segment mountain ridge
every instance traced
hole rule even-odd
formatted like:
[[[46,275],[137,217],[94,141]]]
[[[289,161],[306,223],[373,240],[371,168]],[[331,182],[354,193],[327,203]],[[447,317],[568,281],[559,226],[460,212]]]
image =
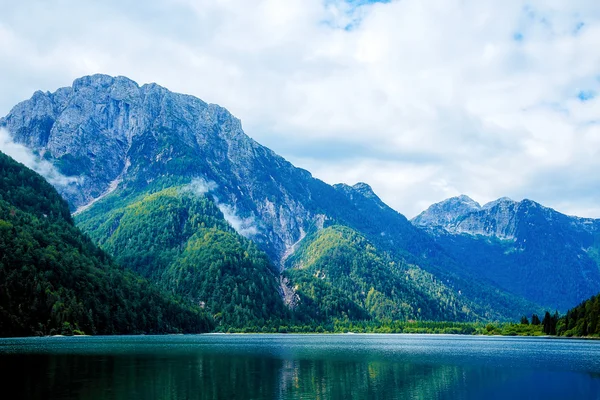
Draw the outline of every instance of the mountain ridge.
[[[455,257],[461,257],[466,267],[478,276],[485,277],[499,284],[505,289],[524,296],[529,299],[565,311],[574,304],[596,293],[600,285],[600,220],[568,216],[528,199],[518,202],[504,197],[480,207],[468,210],[455,208],[456,198],[452,198],[433,205],[412,220],[413,224],[428,233],[438,244]],[[538,287],[539,281],[544,281],[545,288]]]
[[[90,207],[77,213],[76,220],[93,238],[102,239],[86,221],[105,219],[113,209],[133,204],[136,196],[148,196],[168,188],[202,182],[207,196],[213,200],[230,225],[268,255],[274,265],[283,270],[288,260],[314,230],[322,229],[325,224],[345,226],[359,233],[380,251],[389,253],[391,257],[419,267],[432,274],[450,289],[478,303],[491,314],[503,318],[536,307],[518,296],[506,292],[492,282],[464,274],[460,259],[454,258],[426,232],[416,227],[404,216],[384,203],[366,183],[329,185],[313,177],[308,171],[298,168],[244,134],[240,121],[223,108],[190,96],[173,93],[157,85],[138,85],[128,79],[96,75],[78,79],[72,88],[63,88],[49,94],[39,93],[15,107],[7,117],[0,119],[0,126],[6,127],[16,142],[24,145],[55,166],[62,174],[80,177],[61,193],[70,201],[72,210],[96,200]],[[500,311],[496,314],[490,311],[495,305]]]
[[[402,228],[403,234],[396,238],[405,242],[405,248],[416,235],[418,241],[427,240],[403,215],[385,205],[366,184],[331,186],[313,177],[308,171],[298,168],[244,134],[240,121],[223,108],[188,95],[180,95],[155,84],[138,85],[127,78],[94,75],[75,80],[73,88],[62,88],[53,93],[36,92],[32,99],[20,103],[5,117],[0,119],[0,127],[7,128],[16,142],[24,145],[53,164],[65,175],[76,175],[82,178],[67,188],[59,188],[74,210],[116,190],[140,190],[174,176],[190,181],[196,177],[215,184],[212,194],[224,205],[236,211],[236,216],[268,227],[268,232],[259,230],[252,238],[280,265],[283,258],[313,225],[325,217],[344,220],[357,228],[372,225],[357,207],[365,208],[370,201],[394,219],[394,225]],[[386,231],[381,223],[374,235]]]

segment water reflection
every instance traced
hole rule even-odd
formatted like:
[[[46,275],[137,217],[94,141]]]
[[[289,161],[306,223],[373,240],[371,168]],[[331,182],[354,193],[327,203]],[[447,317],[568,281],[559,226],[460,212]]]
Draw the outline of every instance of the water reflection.
[[[65,338],[62,346],[36,343],[28,347],[0,345],[0,380],[4,393],[13,393],[12,398],[53,399],[350,399],[420,399],[569,398],[600,399],[600,379],[594,363],[577,364],[577,359],[565,355],[562,366],[525,362],[536,349],[521,355],[524,368],[509,367],[500,355],[496,358],[477,358],[466,350],[448,353],[448,344],[431,343],[416,350],[407,342],[396,342],[397,353],[391,352],[382,341],[378,348],[374,343],[361,340],[350,343],[337,339],[314,339],[274,340],[258,338],[215,340],[189,342],[187,338],[170,342],[158,339],[152,346],[146,341],[125,342],[113,338],[91,343],[76,343]],[[578,349],[592,357],[599,355],[597,343],[586,349]],[[489,346],[483,346],[479,352],[489,353]],[[437,363],[431,357],[432,353],[440,355]],[[481,342],[473,342],[470,346],[482,346]],[[511,348],[505,348],[504,353],[511,353]]]
[[[279,398],[300,399],[320,398],[325,399],[337,398],[342,399],[379,399],[402,398],[438,398],[451,393],[451,388],[462,378],[460,368],[449,366],[429,366],[381,362],[323,362],[297,361],[284,363],[281,373],[282,378],[279,387]]]

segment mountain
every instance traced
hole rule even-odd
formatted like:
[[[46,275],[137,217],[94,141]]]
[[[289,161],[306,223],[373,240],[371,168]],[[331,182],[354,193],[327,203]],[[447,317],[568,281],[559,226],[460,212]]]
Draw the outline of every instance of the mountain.
[[[227,222],[215,199],[207,195],[204,182],[193,181],[186,185],[171,187],[154,192],[138,192],[130,198],[112,195],[78,217],[79,226],[90,234],[91,238],[124,265],[208,310],[222,328],[262,327],[278,321],[284,324],[291,318],[300,324],[327,323],[333,319],[367,320],[395,319],[460,320],[503,319],[510,309],[496,300],[494,307],[478,304],[465,298],[461,292],[447,286],[449,281],[435,277],[418,266],[379,250],[362,235],[345,226],[335,225],[331,220],[324,220],[321,225],[313,227],[286,260],[285,269],[280,278],[278,269],[251,241],[236,233]],[[483,288],[453,279],[473,291],[486,292]],[[288,303],[291,313],[283,307],[282,297]],[[522,311],[536,306],[520,304]]]
[[[564,311],[599,291],[600,285],[600,220],[573,217],[565,215],[527,199],[519,202],[503,198],[481,206],[464,195],[435,204],[412,220],[413,224],[427,231],[447,253],[462,261],[462,266],[475,276],[490,280],[510,292],[542,305]]]
[[[0,152],[0,336],[22,336],[82,332],[90,334],[197,332],[205,332],[212,329],[212,323],[198,307],[188,305],[162,291],[139,276],[118,266],[74,226],[67,204],[50,184],[40,176]]]
[[[268,149],[258,144],[243,133],[240,122],[226,110],[193,97],[173,93],[155,84],[139,86],[128,78],[93,75],[76,80],[72,87],[59,89],[54,93],[36,92],[31,100],[18,104],[0,124],[9,130],[17,142],[25,145],[44,158],[53,162],[63,174],[82,178],[60,192],[75,209],[85,206],[116,188],[133,191],[144,189],[150,184],[160,185],[173,177],[185,179],[198,178],[210,183],[213,188],[212,193],[242,221],[248,221],[248,227],[239,226],[240,231],[249,233],[276,259],[281,258],[290,247],[301,238],[307,225],[317,218],[313,197],[327,195],[319,193],[319,189],[328,188],[311,180],[308,172],[296,168]],[[308,201],[298,202],[297,197],[302,197]],[[261,230],[260,224],[270,228]],[[171,186],[171,181],[162,186]]]
[[[381,256],[401,265],[410,265],[427,273],[455,297],[475,305],[482,312],[460,313],[477,318],[516,318],[538,306],[504,290],[490,280],[474,279],[461,268],[461,261],[453,258],[426,233],[414,226],[405,217],[382,202],[367,184],[329,186],[246,136],[240,122],[225,109],[188,95],[173,93],[155,84],[139,85],[127,78],[95,75],[76,79],[71,87],[62,88],[53,93],[36,92],[31,99],[18,104],[0,123],[16,142],[24,145],[67,177],[68,184],[56,186],[76,213],[76,221],[97,243],[124,264],[176,292],[205,303],[206,291],[179,284],[176,259],[195,259],[186,250],[201,251],[190,243],[197,241],[196,232],[186,228],[218,209],[217,219],[223,219],[238,234],[249,240],[269,258],[269,266],[252,254],[249,261],[266,280],[256,286],[262,290],[272,286],[273,278],[278,281],[279,293],[290,307],[296,298],[309,302],[308,297],[295,296],[296,286],[284,272],[297,264],[286,262],[300,247],[306,247],[319,238],[318,232],[333,225],[346,227],[366,240]],[[169,213],[155,212],[150,219],[131,210],[155,209],[150,196],[168,194],[170,189],[192,187],[204,200],[199,214],[185,212],[193,204],[185,200],[176,219]],[[411,300],[435,298],[434,287],[423,286],[420,294]],[[229,236],[236,243],[233,248],[241,249],[250,242]],[[223,223],[211,220],[217,230],[231,235]],[[391,293],[386,299],[397,303],[400,297]],[[365,285],[363,277],[355,277],[355,285]],[[257,315],[258,309],[250,305],[250,315]],[[238,260],[240,253],[235,249],[235,256],[225,258]],[[358,308],[365,305],[353,299]],[[361,274],[368,274],[368,270],[360,268]],[[338,281],[330,283],[339,289]],[[417,311],[420,304],[411,304]],[[158,232],[156,237],[146,232]],[[402,275],[394,273],[393,280]],[[207,242],[212,247],[216,240]]]
[[[240,122],[225,109],[188,95],[173,93],[155,84],[139,86],[128,78],[94,75],[75,80],[72,87],[62,88],[53,93],[36,92],[30,100],[20,103],[4,118],[0,118],[0,125],[10,132],[15,142],[25,145],[41,157],[53,163],[63,175],[78,177],[68,185],[57,188],[74,210],[83,209],[117,188],[128,193],[167,187],[197,179],[206,183],[210,190],[239,232],[255,241],[276,263],[281,264],[297,242],[301,240],[309,229],[326,218],[340,219],[358,229],[378,235],[394,229],[394,244],[416,252],[423,251],[422,241],[424,236],[402,216],[382,203],[366,184],[333,187],[313,178],[309,172],[296,167],[244,134]],[[384,221],[373,221],[370,211],[385,214]]]

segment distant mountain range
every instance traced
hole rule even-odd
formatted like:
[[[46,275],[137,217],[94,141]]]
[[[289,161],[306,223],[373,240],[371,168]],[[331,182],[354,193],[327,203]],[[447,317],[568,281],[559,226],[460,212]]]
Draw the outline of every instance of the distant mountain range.
[[[51,93],[36,92],[31,99],[18,104],[0,123],[15,141],[71,179],[56,187],[76,214],[76,224],[119,263],[210,311],[224,325],[264,324],[266,315],[300,322],[372,318],[480,320],[511,319],[551,306],[566,310],[587,297],[597,284],[596,221],[576,219],[583,229],[572,227],[571,217],[547,219],[548,209],[531,205],[526,212],[504,200],[482,207],[465,197],[435,205],[411,222],[381,201],[366,183],[327,185],[245,135],[240,122],[226,110],[188,95],[176,94],[155,84],[140,86],[127,78],[96,75],[77,79],[72,86]],[[509,283],[529,278],[530,291]]]
[[[443,249],[455,258],[461,260],[461,266],[474,275],[490,280],[504,289],[538,303],[556,308],[563,311],[600,291],[600,220],[568,216],[527,199],[519,202],[503,198],[481,206],[467,196],[458,196],[433,205],[412,220],[413,224],[427,231]]]

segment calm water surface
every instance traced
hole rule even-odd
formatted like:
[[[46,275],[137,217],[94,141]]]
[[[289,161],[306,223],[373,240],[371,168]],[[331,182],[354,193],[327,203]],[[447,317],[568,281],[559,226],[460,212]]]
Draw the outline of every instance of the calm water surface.
[[[600,341],[432,335],[177,335],[169,336],[70,337],[0,339],[0,379],[2,398],[61,399],[519,399],[600,399]]]

